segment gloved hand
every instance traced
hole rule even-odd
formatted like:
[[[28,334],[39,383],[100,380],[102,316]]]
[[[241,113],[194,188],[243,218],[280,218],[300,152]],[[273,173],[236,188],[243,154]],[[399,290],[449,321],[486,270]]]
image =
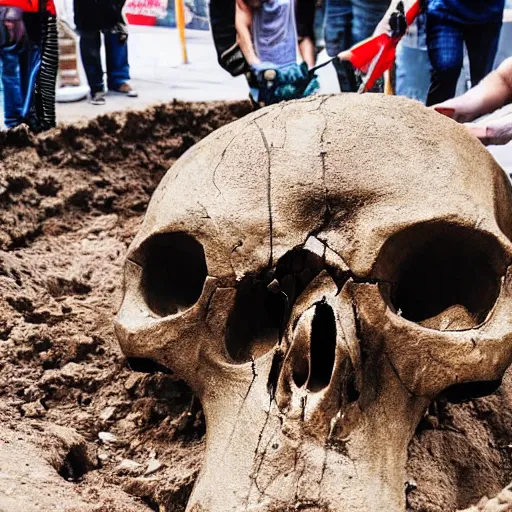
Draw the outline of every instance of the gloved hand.
[[[405,13],[404,5],[401,0],[397,5],[396,10],[391,15],[389,20],[389,24],[391,31],[391,36],[397,38],[402,37],[406,32],[408,27],[406,18]]]
[[[270,82],[276,79],[277,75],[276,66],[269,62],[264,61],[251,66],[251,72],[257,82],[270,81]]]

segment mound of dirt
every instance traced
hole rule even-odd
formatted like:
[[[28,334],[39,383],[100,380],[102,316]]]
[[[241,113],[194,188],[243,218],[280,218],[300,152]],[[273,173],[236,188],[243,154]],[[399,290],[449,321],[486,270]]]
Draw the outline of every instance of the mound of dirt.
[[[92,512],[183,511],[201,463],[205,425],[200,406],[184,384],[166,373],[141,373],[129,368],[114,339],[112,321],[120,299],[120,279],[124,253],[140,225],[149,197],[165,172],[186,149],[218,127],[248,113],[251,107],[247,103],[174,104],[136,112],[107,115],[82,125],[68,126],[35,138],[23,129],[0,135],[0,375],[0,510]],[[498,392],[486,398],[454,405],[440,398],[432,407],[419,428],[410,449],[408,499],[411,511],[445,512],[467,507],[485,495],[494,496],[510,481],[512,473],[512,377],[510,372]]]

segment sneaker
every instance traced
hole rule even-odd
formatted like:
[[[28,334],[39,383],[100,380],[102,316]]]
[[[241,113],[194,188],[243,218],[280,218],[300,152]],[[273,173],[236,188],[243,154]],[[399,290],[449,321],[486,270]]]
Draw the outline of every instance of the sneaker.
[[[116,89],[112,89],[112,92],[118,93],[129,97],[138,97],[138,94],[136,90],[132,88],[132,86],[128,83],[126,82],[122,84]]]
[[[90,103],[94,105],[104,105],[106,104],[105,93],[101,91],[91,95]]]

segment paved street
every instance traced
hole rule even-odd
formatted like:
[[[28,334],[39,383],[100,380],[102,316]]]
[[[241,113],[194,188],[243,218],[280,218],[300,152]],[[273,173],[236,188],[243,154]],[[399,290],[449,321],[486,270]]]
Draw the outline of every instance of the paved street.
[[[58,121],[66,123],[92,117],[99,114],[124,109],[143,108],[152,104],[178,99],[188,101],[232,100],[248,98],[247,84],[244,77],[233,78],[218,65],[217,59],[210,32],[194,30],[187,30],[187,47],[189,64],[182,64],[180,47],[177,30],[159,27],[146,27],[130,26],[129,47],[129,57],[131,69],[132,85],[137,88],[140,97],[136,99],[123,97],[118,95],[108,95],[106,106],[93,106],[84,101],[75,103],[57,105]],[[322,92],[337,92],[337,83],[335,73],[331,65],[321,70]]]

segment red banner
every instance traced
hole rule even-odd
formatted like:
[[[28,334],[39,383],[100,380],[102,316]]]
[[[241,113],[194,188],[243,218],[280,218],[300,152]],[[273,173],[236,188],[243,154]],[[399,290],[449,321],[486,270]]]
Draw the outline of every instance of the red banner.
[[[137,15],[158,18],[164,18],[167,14],[168,0],[127,0],[125,5],[124,12],[129,15]]]

